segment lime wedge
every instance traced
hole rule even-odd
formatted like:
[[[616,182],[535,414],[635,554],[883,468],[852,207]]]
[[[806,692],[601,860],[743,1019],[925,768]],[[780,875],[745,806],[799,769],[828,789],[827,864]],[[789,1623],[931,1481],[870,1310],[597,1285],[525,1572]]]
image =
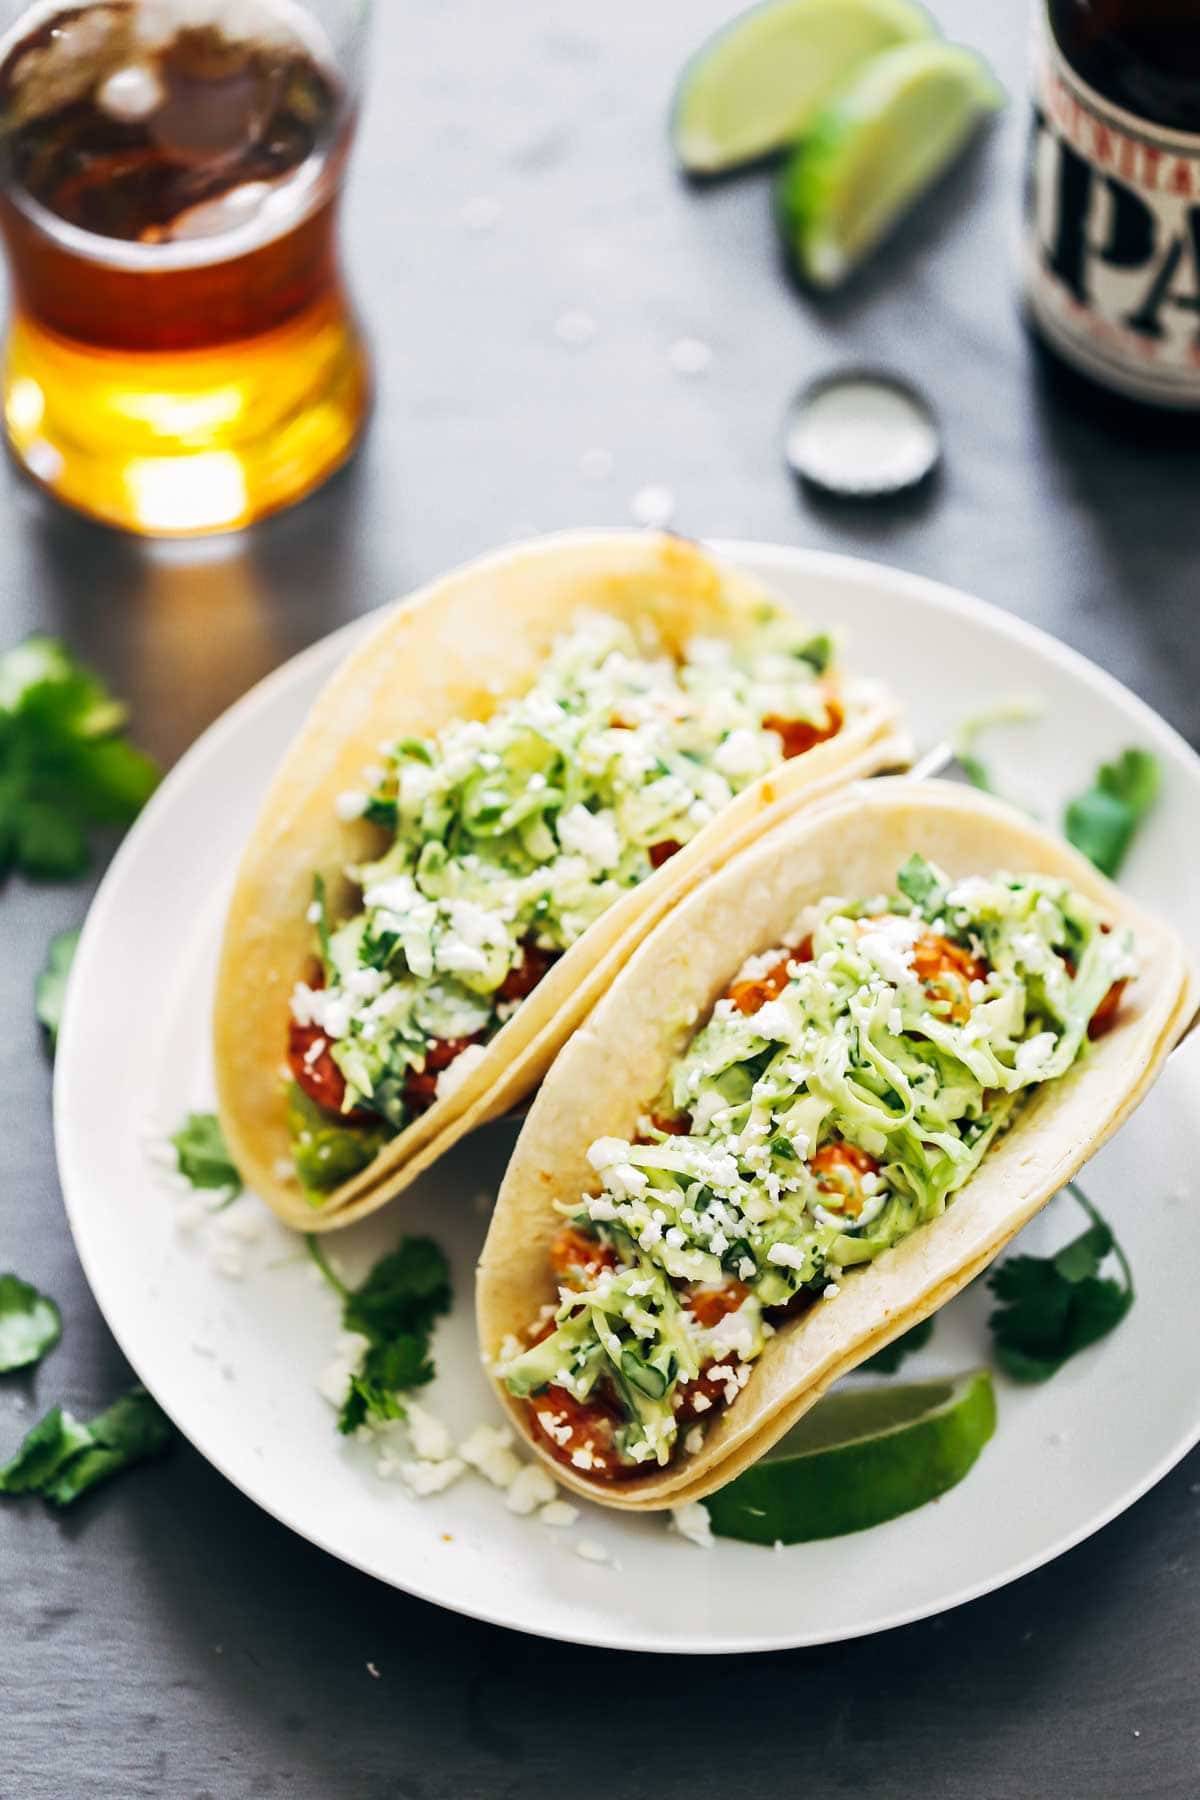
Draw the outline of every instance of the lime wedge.
[[[780,174],[776,198],[779,229],[801,275],[819,287],[832,287],[840,283],[960,152],[982,119],[1003,104],[1004,93],[983,61],[964,48],[933,41],[900,46],[873,59],[830,101]]]
[[[865,60],[900,43],[930,36],[934,28],[927,14],[907,0],[770,0],[733,21],[705,43],[684,69],[672,107],[671,134],[677,156],[684,169],[701,175],[722,172],[786,146],[803,133],[834,90]]]
[[[704,1501],[715,1534],[750,1542],[791,1544],[842,1535],[881,1524],[927,1503],[952,1488],[964,1477],[995,1430],[996,1410],[991,1375],[984,1369],[958,1376],[902,1385],[876,1386],[839,1391],[817,1405],[763,1459]]]

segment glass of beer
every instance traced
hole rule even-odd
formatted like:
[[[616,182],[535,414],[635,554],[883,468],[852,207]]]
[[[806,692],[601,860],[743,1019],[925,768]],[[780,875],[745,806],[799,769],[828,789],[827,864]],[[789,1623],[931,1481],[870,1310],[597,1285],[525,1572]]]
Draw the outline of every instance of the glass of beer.
[[[11,315],[2,376],[6,429],[15,458],[48,491],[97,519],[145,535],[186,536],[239,528],[304,496],[347,459],[361,431],[369,401],[368,362],[342,280],[335,237],[339,192],[354,127],[367,0],[99,0],[16,5],[0,2],[0,224],[10,263]]]

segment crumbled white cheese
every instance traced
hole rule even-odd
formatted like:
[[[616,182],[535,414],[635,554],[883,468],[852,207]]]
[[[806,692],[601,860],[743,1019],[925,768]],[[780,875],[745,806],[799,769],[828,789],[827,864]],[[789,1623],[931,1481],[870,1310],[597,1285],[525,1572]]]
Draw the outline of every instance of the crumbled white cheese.
[[[414,1495],[422,1498],[443,1492],[466,1472],[466,1465],[460,1458],[448,1458],[443,1460],[430,1461],[422,1460],[406,1462],[401,1465],[400,1472],[405,1483]]]
[[[333,1357],[318,1377],[317,1390],[334,1408],[340,1408],[345,1400],[351,1378],[360,1372],[365,1354],[370,1345],[370,1339],[362,1333],[342,1331],[336,1341]]]
[[[607,1564],[610,1560],[609,1555],[606,1549],[594,1540],[584,1538],[576,1541],[574,1545],[575,1553],[584,1560],[598,1564]]]
[[[1054,1051],[1056,1041],[1052,1032],[1044,1031],[1033,1036],[1018,1045],[1015,1057],[1015,1066],[1017,1074],[1023,1078],[1028,1078],[1036,1074]]]
[[[743,726],[731,732],[713,754],[712,762],[717,771],[723,775],[736,779],[754,774],[770,760],[764,749],[763,742],[759,734]]]
[[[486,1055],[486,1045],[469,1045],[438,1074],[435,1091],[437,1100],[444,1101],[461,1086]]]
[[[335,801],[335,812],[340,821],[349,822],[361,817],[365,810],[369,798],[362,791],[348,790],[339,794]]]
[[[671,1509],[671,1524],[675,1532],[702,1548],[710,1549],[714,1543],[709,1513],[701,1502],[694,1501]]]
[[[554,1499],[538,1508],[538,1519],[544,1525],[551,1528],[570,1528],[580,1516],[578,1507],[559,1499]]]
[[[448,1428],[427,1409],[415,1401],[407,1401],[406,1408],[408,1429],[414,1452],[421,1461],[442,1462],[452,1455],[452,1439]]]
[[[497,1488],[507,1489],[520,1473],[523,1465],[512,1451],[513,1436],[510,1428],[481,1425],[458,1447],[458,1453],[462,1460],[475,1469]]]
[[[557,821],[557,836],[563,848],[581,855],[593,872],[600,873],[615,867],[621,856],[621,840],[612,812],[607,810],[594,813],[578,802],[560,815]]]
[[[506,1495],[506,1506],[513,1513],[523,1517],[528,1516],[543,1506],[552,1503],[557,1497],[557,1486],[546,1470],[538,1463],[524,1465],[508,1487]]]

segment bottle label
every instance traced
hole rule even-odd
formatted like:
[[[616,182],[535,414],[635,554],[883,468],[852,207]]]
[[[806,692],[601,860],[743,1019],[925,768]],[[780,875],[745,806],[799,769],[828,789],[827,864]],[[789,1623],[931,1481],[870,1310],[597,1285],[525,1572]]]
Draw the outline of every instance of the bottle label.
[[[1200,407],[1200,136],[1161,128],[1109,103],[1083,82],[1065,60],[1044,20],[1035,40],[1034,120],[1030,152],[1025,278],[1029,307],[1044,335],[1061,354],[1101,382],[1135,397],[1178,407]]]

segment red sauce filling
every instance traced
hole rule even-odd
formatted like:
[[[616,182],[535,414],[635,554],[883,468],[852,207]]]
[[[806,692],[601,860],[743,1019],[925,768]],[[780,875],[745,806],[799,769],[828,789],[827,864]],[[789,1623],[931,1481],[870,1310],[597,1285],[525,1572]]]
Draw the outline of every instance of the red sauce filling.
[[[406,1077],[403,1091],[405,1104],[413,1114],[424,1113],[437,1099],[437,1077],[469,1046],[481,1042],[483,1033],[467,1037],[447,1040],[437,1039],[430,1041],[425,1054],[425,1066],[421,1071],[410,1069]]]
[[[750,1016],[783,992],[789,981],[789,963],[811,959],[812,941],[810,937],[794,950],[786,947],[782,957],[760,976],[733,982],[725,995],[743,1015]]]
[[[926,931],[914,942],[912,962],[913,970],[932,1000],[946,1002],[949,1019],[961,1024],[970,1016],[971,1004],[968,989],[971,981],[987,979],[988,964],[945,937]]]
[[[862,1188],[862,1177],[867,1174],[879,1174],[880,1163],[863,1150],[840,1139],[834,1139],[821,1146],[811,1159],[810,1166],[816,1176],[818,1189],[842,1201],[842,1209],[852,1218],[861,1212],[867,1196]]]
[[[784,758],[789,760],[806,752],[816,745],[837,735],[844,722],[844,714],[838,702],[831,698],[827,698],[827,720],[823,725],[807,720],[789,720],[776,715],[768,715],[762,720],[763,728],[777,733],[782,738]]]
[[[527,940],[522,946],[522,960],[511,969],[496,992],[497,1002],[508,1003],[525,999],[541,981],[561,952],[540,947]]]

